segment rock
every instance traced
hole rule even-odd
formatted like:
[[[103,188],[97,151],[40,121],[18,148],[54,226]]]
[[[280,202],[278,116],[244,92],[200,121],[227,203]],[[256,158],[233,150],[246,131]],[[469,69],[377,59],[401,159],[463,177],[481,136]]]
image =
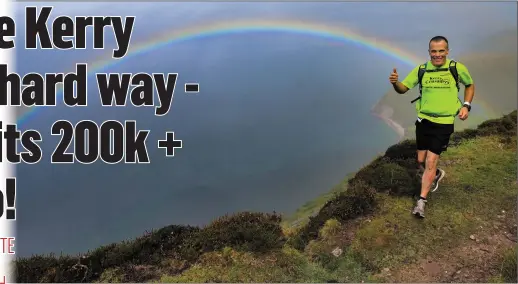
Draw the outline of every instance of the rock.
[[[388,272],[391,270],[388,268],[384,268],[383,270],[384,272]]]
[[[332,252],[332,253],[335,257],[339,257],[342,253],[343,252],[342,249],[341,249],[338,247],[336,247]]]
[[[474,235],[470,235],[470,239],[472,240],[476,240],[476,237]]]

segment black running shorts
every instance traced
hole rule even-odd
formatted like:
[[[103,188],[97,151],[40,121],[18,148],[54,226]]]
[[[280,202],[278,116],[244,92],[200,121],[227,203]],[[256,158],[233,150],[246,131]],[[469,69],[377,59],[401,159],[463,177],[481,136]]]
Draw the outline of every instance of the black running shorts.
[[[425,119],[420,120],[422,121],[417,120],[415,123],[416,129],[416,138],[417,150],[427,150],[438,155],[447,150],[449,142],[451,136],[454,131],[454,124],[441,124],[435,123]]]

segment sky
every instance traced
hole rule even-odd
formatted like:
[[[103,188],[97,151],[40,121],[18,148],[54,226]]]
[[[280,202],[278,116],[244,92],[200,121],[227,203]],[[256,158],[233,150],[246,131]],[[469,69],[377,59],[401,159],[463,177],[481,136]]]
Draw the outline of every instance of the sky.
[[[453,53],[471,49],[478,36],[516,28],[516,3],[462,2],[449,3],[429,2],[416,3],[408,2],[387,2],[383,3],[367,2],[328,2],[324,3],[312,2],[266,2],[212,3],[208,2],[194,3],[177,3],[165,2],[142,3],[130,2],[121,5],[116,2],[102,3],[77,3],[57,2],[52,4],[55,8],[53,15],[65,14],[73,16],[78,15],[104,15],[102,11],[107,11],[111,15],[136,15],[135,40],[152,37],[152,33],[198,24],[204,21],[208,22],[243,18],[290,19],[294,18],[327,23],[355,30],[362,34],[369,35],[408,49],[421,56],[426,56],[427,40],[437,34],[446,35],[452,42]],[[23,15],[25,6],[30,3],[17,3],[17,15]],[[18,23],[18,30],[23,31],[24,23]]]
[[[111,68],[109,72],[132,72],[153,70],[158,73],[177,71],[187,78],[199,78],[206,96],[177,96],[167,117],[155,118],[151,110],[143,111],[133,108],[85,108],[66,109],[60,114],[58,108],[42,111],[29,124],[45,130],[45,162],[37,165],[20,165],[20,208],[21,252],[28,254],[34,251],[83,250],[114,240],[135,236],[147,229],[182,221],[202,223],[226,210],[294,208],[322,193],[393,142],[396,136],[369,114],[369,108],[387,89],[385,80],[394,65],[412,68],[378,53],[345,44],[335,44],[321,38],[311,38],[294,35],[248,34],[240,36],[224,36],[179,44],[135,57]],[[516,29],[516,7],[505,3],[240,3],[54,3],[53,15],[137,15],[132,43],[156,38],[154,34],[190,26],[237,19],[296,19],[330,24],[383,40],[425,59],[428,39],[438,34],[449,36],[453,55],[476,51],[482,47],[481,40],[494,34]],[[74,118],[91,116],[94,110],[96,119],[138,117],[139,129],[151,129],[155,138],[167,128],[175,128],[185,140],[185,149],[173,160],[165,160],[162,153],[152,149],[155,161],[150,166],[115,165],[49,165],[49,153],[57,143],[58,137],[49,137],[50,122],[69,116]],[[19,72],[68,72],[72,65],[112,51],[45,51],[20,49],[17,56]],[[231,91],[221,87],[221,82],[239,81]],[[25,3],[18,3],[18,14],[23,15]],[[23,35],[23,21],[18,20],[17,30]],[[23,37],[17,37],[19,47],[23,44]],[[262,84],[261,75],[271,79]],[[107,33],[109,43],[114,44],[111,34]],[[325,82],[324,87],[317,86],[315,82]],[[306,142],[315,138],[314,146]]]
[[[484,40],[489,36],[501,33],[516,32],[516,3],[500,2],[461,2],[447,3],[418,1],[414,2],[324,2],[253,2],[221,3],[201,2],[197,3],[173,2],[156,2],[150,3],[128,2],[120,5],[116,2],[100,3],[55,2],[51,4],[54,8],[51,18],[61,15],[80,16],[128,15],[137,16],[130,46],[130,52],[133,44],[151,40],[158,34],[176,29],[204,24],[215,23],[237,19],[285,20],[294,19],[328,24],[338,27],[344,27],[360,34],[371,37],[407,51],[426,60],[428,56],[427,45],[429,38],[436,35],[443,35],[450,39],[450,56],[454,58],[466,53],[481,51],[485,52],[504,47],[492,45]],[[41,59],[41,51],[36,50],[19,52],[17,59],[19,72],[24,73],[33,71],[42,72],[68,72],[80,57],[82,61],[106,56],[115,45],[113,34],[107,29],[105,35],[107,50],[92,50],[91,37],[87,39],[88,50],[62,52],[44,51],[48,57]],[[31,5],[42,6],[43,1],[35,3],[18,2],[16,6],[17,24],[17,46],[23,46],[25,25],[23,18],[25,7]],[[224,45],[220,45],[202,56],[208,59],[226,55]],[[295,50],[299,48],[289,40],[285,41],[279,40],[275,46],[280,50]],[[506,45],[504,51],[514,52],[516,45]],[[394,65],[404,71],[409,68],[395,61]],[[42,60],[48,63],[42,65]]]

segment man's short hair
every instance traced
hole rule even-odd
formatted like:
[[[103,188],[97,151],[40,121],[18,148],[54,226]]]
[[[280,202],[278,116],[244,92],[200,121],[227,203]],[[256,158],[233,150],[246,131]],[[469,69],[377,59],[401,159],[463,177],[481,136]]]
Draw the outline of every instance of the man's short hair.
[[[434,36],[434,37],[430,39],[429,44],[430,46],[431,42],[434,42],[445,41],[447,45],[447,49],[449,46],[449,44],[447,38],[443,36]]]

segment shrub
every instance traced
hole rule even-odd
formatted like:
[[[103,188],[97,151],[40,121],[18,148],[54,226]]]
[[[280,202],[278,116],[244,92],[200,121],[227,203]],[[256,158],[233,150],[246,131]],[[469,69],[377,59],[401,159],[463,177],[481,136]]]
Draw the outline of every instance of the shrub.
[[[171,225],[145,235],[132,241],[117,243],[101,247],[88,254],[82,258],[81,263],[87,266],[92,279],[97,279],[105,269],[120,266],[126,264],[140,265],[147,264],[158,264],[163,257],[178,257],[180,248],[185,241],[199,229],[195,227]]]
[[[335,219],[339,222],[350,220],[367,213],[371,211],[375,205],[375,190],[368,185],[360,181],[357,181],[349,186],[346,192],[342,192],[338,194],[332,199],[327,202],[315,216],[309,218],[309,222],[301,230],[297,249],[302,250],[310,241],[315,239],[318,237],[320,228],[330,219]]]
[[[172,225],[150,233],[131,241],[116,243],[101,247],[81,257],[73,257],[35,256],[25,259],[21,259],[16,262],[18,279],[17,277],[18,282],[90,282],[99,278],[105,270],[126,265],[153,264],[158,264],[161,258],[165,256],[175,257],[186,238],[199,229],[194,227]]]
[[[404,160],[409,159],[415,161],[416,159],[416,144],[415,140],[405,140],[401,142],[390,147],[386,150],[385,157],[391,160]]]
[[[375,173],[371,176],[369,181],[370,185],[378,191],[386,192],[397,195],[409,195],[414,191],[415,187],[415,179],[412,178],[409,172],[409,170],[395,163],[388,163],[382,165],[376,169]]]
[[[413,158],[401,159],[395,159],[391,160],[391,162],[400,166],[407,170],[409,174],[413,174],[417,172],[418,168],[417,161],[417,157],[415,154]]]
[[[452,135],[451,142],[452,145],[456,145],[464,140],[470,139],[479,136],[483,136],[498,135],[508,139],[502,141],[513,141],[512,137],[515,137],[517,133],[516,129],[517,125],[517,112],[516,110],[512,112],[499,118],[487,120],[478,125],[477,129],[466,129],[460,132],[456,132]]]
[[[78,257],[63,256],[57,257],[53,255],[43,256],[36,255],[29,258],[21,258],[16,261],[17,283],[53,282],[79,282],[84,278],[84,274],[73,266],[78,263]]]
[[[263,252],[275,248],[280,248],[283,244],[283,233],[280,225],[281,221],[280,215],[274,214],[242,212],[232,215],[226,215],[217,219],[194,235],[191,239],[187,240],[184,250],[184,256],[188,259],[197,258],[201,253],[223,249],[225,247],[229,247],[237,250],[241,250],[253,252]]]
[[[414,170],[410,170],[396,163],[389,162],[381,163],[377,165],[369,166],[365,168],[357,174],[355,183],[358,179],[360,180],[379,192],[387,192],[396,195],[410,195],[414,193],[416,189],[416,179],[411,176],[413,175],[417,169],[415,166],[415,162],[411,162],[407,160],[399,160],[399,162],[409,167],[413,165]]]
[[[376,169],[378,167],[383,164],[388,162],[389,159],[386,157],[378,157],[368,165],[360,169],[352,178],[348,180],[348,185],[350,186],[359,182],[364,183],[369,177]]]
[[[502,118],[493,119],[485,121],[478,126],[477,130],[484,132],[482,133],[495,134],[511,134],[516,133],[517,117],[517,110],[510,113],[501,117]]]
[[[328,239],[335,235],[340,230],[341,226],[340,222],[338,220],[334,219],[328,219],[320,230],[320,234],[318,235],[324,239]]]
[[[450,140],[450,146],[455,146],[459,144],[463,141],[475,138],[479,132],[478,130],[474,129],[466,129],[460,132],[454,132],[451,137]]]

